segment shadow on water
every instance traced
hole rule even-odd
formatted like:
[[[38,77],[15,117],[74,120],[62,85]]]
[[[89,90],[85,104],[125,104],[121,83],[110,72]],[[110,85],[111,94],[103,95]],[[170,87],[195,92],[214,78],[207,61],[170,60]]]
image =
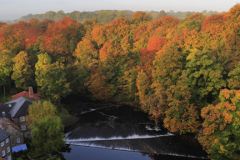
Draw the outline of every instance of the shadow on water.
[[[67,105],[70,112],[78,116],[80,120],[73,125],[65,128],[65,142],[71,146],[63,153],[66,159],[90,159],[88,160],[98,159],[157,159],[165,160],[172,159],[170,160],[179,159],[205,159],[207,155],[199,144],[194,144],[186,143],[181,136],[170,133],[160,124],[156,124],[148,119],[148,115],[137,108],[124,105],[115,105],[108,103],[98,101],[94,101],[84,98],[71,97],[64,100],[65,105]]]

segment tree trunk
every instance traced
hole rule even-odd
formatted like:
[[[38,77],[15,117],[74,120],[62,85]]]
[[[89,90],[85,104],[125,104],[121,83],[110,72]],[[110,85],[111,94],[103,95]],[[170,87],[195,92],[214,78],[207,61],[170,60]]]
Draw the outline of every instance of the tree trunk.
[[[59,112],[61,112],[61,108],[60,101],[60,97],[58,101],[59,105],[58,103],[59,108]]]
[[[5,100],[5,85],[3,85],[4,91],[4,102]]]
[[[206,79],[204,80],[205,82],[205,90],[207,88],[206,83]]]
[[[10,81],[9,86],[10,90],[9,91],[10,96],[11,94],[11,83]]]

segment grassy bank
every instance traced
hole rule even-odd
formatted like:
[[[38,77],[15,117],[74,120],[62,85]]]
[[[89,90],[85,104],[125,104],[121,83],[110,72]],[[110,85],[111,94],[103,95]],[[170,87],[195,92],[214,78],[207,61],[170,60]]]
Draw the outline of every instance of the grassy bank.
[[[64,106],[61,106],[61,112],[58,112],[57,114],[61,119],[62,123],[63,122],[68,118],[72,116]]]

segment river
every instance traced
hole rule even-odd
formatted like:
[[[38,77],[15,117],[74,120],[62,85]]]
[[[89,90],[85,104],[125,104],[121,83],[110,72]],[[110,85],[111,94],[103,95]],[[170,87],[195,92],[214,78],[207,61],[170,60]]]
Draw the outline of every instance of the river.
[[[62,152],[64,156],[67,160],[81,159],[85,160],[118,159],[139,160],[143,159],[166,160],[185,159],[183,160],[198,159],[207,159],[207,156],[200,145],[195,142],[189,141],[182,136],[176,135],[167,131],[161,124],[156,124],[148,118],[148,115],[140,110],[139,108],[130,106],[103,102],[99,101],[93,101],[85,97],[69,96],[62,101],[67,107],[70,113],[79,117],[80,119],[74,124],[65,128],[65,140],[68,145],[66,150]]]

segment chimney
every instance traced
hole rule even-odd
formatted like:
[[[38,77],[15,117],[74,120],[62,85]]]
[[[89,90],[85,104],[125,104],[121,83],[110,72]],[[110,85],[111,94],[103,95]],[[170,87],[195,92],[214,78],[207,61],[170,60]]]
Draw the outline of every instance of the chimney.
[[[0,119],[0,127],[2,130],[6,130],[6,129],[8,126],[9,125],[6,118],[4,117]]]
[[[33,94],[34,96],[33,89],[32,87],[28,87],[29,93],[29,97],[32,98]]]

